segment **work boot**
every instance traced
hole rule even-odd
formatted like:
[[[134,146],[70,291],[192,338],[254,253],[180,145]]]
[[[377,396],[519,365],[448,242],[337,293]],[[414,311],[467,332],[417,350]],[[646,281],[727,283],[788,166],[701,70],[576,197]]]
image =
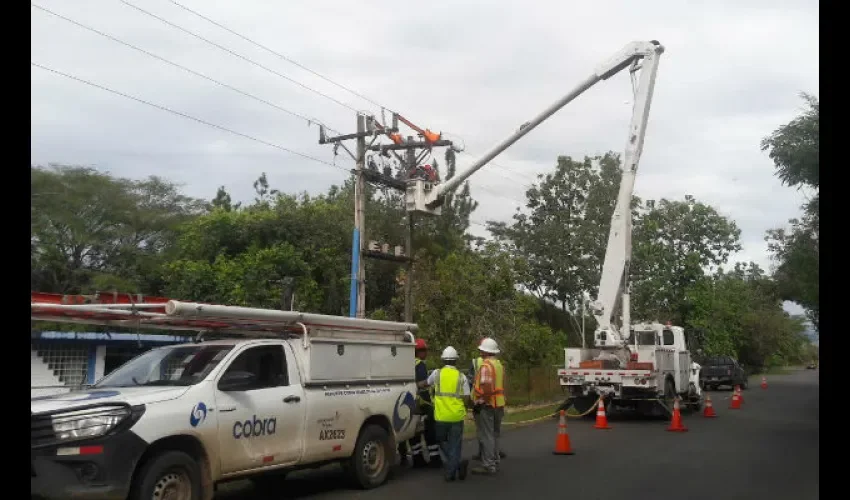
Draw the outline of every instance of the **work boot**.
[[[507,455],[504,452],[500,451],[499,454],[500,459],[505,459]]]
[[[483,467],[478,466],[471,469],[468,471],[476,475],[494,476],[497,472],[494,470],[487,469]]]
[[[469,461],[467,460],[461,460],[458,472],[458,477],[461,481],[465,480],[468,474],[469,466]]]

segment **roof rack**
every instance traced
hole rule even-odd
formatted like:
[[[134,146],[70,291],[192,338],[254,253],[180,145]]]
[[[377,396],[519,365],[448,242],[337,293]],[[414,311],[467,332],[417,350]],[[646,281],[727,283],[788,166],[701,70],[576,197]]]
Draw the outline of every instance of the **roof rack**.
[[[68,295],[49,293],[31,292],[31,320],[106,326],[126,328],[172,331],[193,331],[202,334],[210,333],[243,336],[258,336],[303,335],[306,346],[308,332],[321,332],[323,337],[347,338],[355,340],[371,337],[389,337],[413,342],[413,335],[419,328],[414,324],[307,313],[179,301],[167,298],[112,292],[89,295]]]

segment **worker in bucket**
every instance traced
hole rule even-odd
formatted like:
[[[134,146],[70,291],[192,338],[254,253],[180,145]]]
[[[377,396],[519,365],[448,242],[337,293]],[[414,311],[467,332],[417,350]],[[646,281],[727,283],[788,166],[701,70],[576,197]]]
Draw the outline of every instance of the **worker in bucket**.
[[[433,462],[438,462],[440,455],[440,448],[436,438],[434,416],[434,408],[427,380],[429,376],[425,361],[428,353],[428,348],[424,339],[417,339],[415,345],[415,379],[418,390],[416,398],[417,405],[425,416],[425,425],[424,434],[427,448],[423,448],[420,434],[413,437],[409,443],[411,454],[414,459],[419,455],[426,456]]]
[[[462,459],[462,446],[464,423],[467,411],[466,406],[466,399],[470,394],[470,387],[467,379],[457,368],[458,353],[453,347],[447,346],[440,355],[445,366],[432,372],[427,380],[428,385],[433,387],[434,393],[433,399],[437,438],[443,455],[444,476],[446,481],[462,480],[466,479],[468,468],[468,461]]]
[[[481,355],[480,351],[476,351],[472,357],[472,369],[469,376],[470,384],[474,382],[477,373],[484,359]],[[478,442],[478,454],[473,457],[474,460],[481,461],[483,445],[479,439]],[[498,452],[500,459],[505,459],[506,455],[503,450],[499,449]],[[487,337],[482,337],[479,341],[479,348],[486,338]],[[496,363],[500,363],[499,360],[495,360]]]
[[[482,360],[474,379],[473,392],[474,411],[478,441],[482,444],[481,465],[470,470],[475,474],[492,475],[496,473],[500,466],[499,440],[502,420],[506,402],[504,394],[504,367],[496,357],[500,352],[498,345],[492,338],[485,338],[478,347]]]

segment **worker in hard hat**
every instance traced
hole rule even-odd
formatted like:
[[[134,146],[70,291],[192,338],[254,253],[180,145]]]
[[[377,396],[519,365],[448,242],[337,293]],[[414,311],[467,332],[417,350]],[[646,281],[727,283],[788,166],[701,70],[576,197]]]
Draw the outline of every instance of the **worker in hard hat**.
[[[472,369],[470,373],[470,382],[474,384],[475,377],[484,359],[481,355],[481,351],[476,351],[472,356]],[[478,442],[478,451],[477,455],[473,457],[476,460],[481,460],[483,447],[480,439]],[[506,454],[503,450],[499,449],[498,452],[500,459],[506,459]],[[487,337],[482,337],[479,341],[479,348],[486,338]],[[495,363],[499,363],[501,362],[493,357]],[[500,432],[500,424],[498,430]],[[477,409],[475,413],[477,416]]]
[[[466,399],[470,394],[470,388],[467,378],[456,368],[458,354],[454,347],[448,346],[442,351],[441,358],[445,366],[432,372],[427,380],[428,385],[432,386],[434,390],[434,416],[436,424],[436,433],[443,456],[445,481],[463,480],[467,477],[468,461],[462,459],[462,446],[464,422],[467,413],[466,404]]]
[[[494,475],[500,467],[499,439],[502,419],[506,402],[504,394],[504,367],[496,357],[500,352],[498,344],[491,338],[485,338],[478,347],[482,360],[477,372],[473,386],[473,400],[475,407],[474,411],[478,441],[482,444],[481,466],[474,468],[470,471],[477,474]]]
[[[416,397],[417,406],[425,416],[424,425],[425,445],[423,449],[421,435],[414,436],[408,443],[411,455],[415,463],[420,462],[438,464],[440,459],[440,448],[436,438],[434,415],[434,408],[427,381],[429,376],[425,361],[428,353],[428,346],[424,339],[416,339],[415,348],[415,380],[418,389]]]

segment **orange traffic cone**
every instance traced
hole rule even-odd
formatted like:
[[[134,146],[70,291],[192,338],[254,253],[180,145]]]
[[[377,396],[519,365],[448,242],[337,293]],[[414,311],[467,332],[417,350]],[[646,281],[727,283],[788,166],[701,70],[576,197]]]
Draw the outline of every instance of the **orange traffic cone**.
[[[570,440],[567,432],[566,415],[564,410],[561,409],[555,446],[553,454],[558,455],[573,455],[574,453],[571,448]]]
[[[603,430],[612,429],[608,425],[607,416],[606,416],[604,404],[600,397],[596,417],[595,429],[605,429]]]
[[[767,381],[765,376],[763,376],[762,379],[761,384],[761,388],[763,389],[767,389],[768,387]]]
[[[730,405],[729,409],[741,409],[741,400],[738,390],[737,386],[736,389],[731,399]]]
[[[742,391],[740,385],[736,385],[734,391],[738,396],[738,400],[740,404],[744,404],[744,399],[742,393]]]
[[[711,399],[710,394],[706,393],[705,404],[703,416],[706,418],[716,418],[717,416],[712,403]]]
[[[688,429],[683,425],[681,415],[679,404],[679,400],[677,397],[674,402],[673,413],[670,426],[667,429],[667,431],[680,432],[686,432]]]

